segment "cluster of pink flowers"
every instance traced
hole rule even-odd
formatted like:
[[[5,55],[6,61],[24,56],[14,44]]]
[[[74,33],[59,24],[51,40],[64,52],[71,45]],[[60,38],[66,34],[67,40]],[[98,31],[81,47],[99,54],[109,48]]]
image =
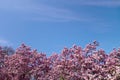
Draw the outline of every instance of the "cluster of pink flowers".
[[[96,41],[91,44],[89,44],[84,48],[75,45],[71,48],[64,48],[60,54],[54,54],[48,57],[43,53],[38,53],[37,50],[31,50],[31,48],[23,44],[17,49],[16,50],[14,54],[10,55],[8,55],[4,54],[4,53],[0,47],[0,80],[120,80],[120,49],[115,49],[111,52],[108,54],[106,54],[104,50],[100,49],[101,50],[97,50],[96,48],[98,45],[98,43]]]

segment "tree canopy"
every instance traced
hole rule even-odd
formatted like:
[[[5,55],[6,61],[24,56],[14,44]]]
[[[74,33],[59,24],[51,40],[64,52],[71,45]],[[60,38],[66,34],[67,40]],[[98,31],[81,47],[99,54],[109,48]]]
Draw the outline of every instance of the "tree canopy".
[[[97,50],[98,43],[96,41],[92,43],[87,45],[86,46],[85,48],[75,45],[71,48],[64,48],[61,52],[60,54],[52,54],[51,56],[47,57],[46,54],[37,52],[37,50],[30,50],[32,49],[24,44],[23,44],[13,52],[15,53],[11,55],[4,54],[4,49],[0,48],[0,80],[42,80],[120,80],[120,49],[115,49],[108,54],[106,54],[104,50],[101,49]]]

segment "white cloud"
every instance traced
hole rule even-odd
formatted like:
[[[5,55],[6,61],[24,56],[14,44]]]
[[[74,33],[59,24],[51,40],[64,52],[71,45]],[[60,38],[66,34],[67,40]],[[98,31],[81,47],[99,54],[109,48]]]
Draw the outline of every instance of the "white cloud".
[[[95,19],[91,16],[86,16],[90,14],[89,13],[85,15],[83,11],[78,13],[76,12],[72,9],[69,10],[68,8],[64,9],[66,8],[56,7],[55,5],[51,6],[47,4],[43,3],[40,0],[37,4],[35,1],[29,0],[0,0],[0,9],[6,10],[12,12],[14,13],[12,14],[20,14],[17,16],[21,16],[20,18],[24,20],[40,21],[57,22],[61,22],[72,21],[89,22],[98,20],[99,19]],[[67,1],[63,0],[58,0],[57,3],[57,4],[61,4],[62,6],[62,3],[66,4],[70,6],[74,5],[87,6],[95,6],[112,7],[116,7],[120,6],[120,0],[65,0]],[[46,0],[46,2],[49,2],[49,0]],[[53,2],[56,0],[50,0]],[[70,5],[71,4],[73,5]]]
[[[31,20],[46,21],[64,21],[62,22],[67,21],[88,21],[92,19],[90,18],[89,18],[85,16],[83,15],[85,14],[82,14],[78,16],[78,13],[75,13],[75,12],[71,10],[65,9],[59,7],[59,8],[55,6],[50,6],[46,4],[40,3],[38,3],[38,4],[33,1],[29,0],[1,0],[0,3],[0,9],[1,9],[13,12],[17,12],[18,14],[22,14],[24,15],[20,18],[22,18],[26,20]]]
[[[9,41],[2,39],[0,39],[0,46],[12,46],[12,42],[11,44]]]
[[[73,4],[75,4],[83,6],[94,6],[107,7],[120,7],[120,0],[71,0],[70,3],[71,4],[75,5]]]
[[[96,6],[98,6],[111,7],[116,7],[120,6],[120,0],[92,0],[94,1],[89,1],[83,4],[89,5]]]

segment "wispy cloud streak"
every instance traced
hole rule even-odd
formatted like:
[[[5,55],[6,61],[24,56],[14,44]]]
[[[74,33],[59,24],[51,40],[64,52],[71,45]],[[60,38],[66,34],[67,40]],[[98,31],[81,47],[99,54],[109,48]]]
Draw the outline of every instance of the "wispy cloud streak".
[[[70,3],[71,4],[75,5],[76,4],[82,6],[95,6],[108,7],[120,7],[120,0],[71,0]]]
[[[2,39],[0,39],[0,46],[12,46],[12,42],[11,44],[9,41]]]
[[[96,19],[90,16],[87,12],[85,15],[83,11],[81,12],[79,11],[78,13],[76,10],[76,13],[73,9],[63,8],[59,7],[59,8],[54,5],[53,6],[47,5],[49,4],[42,3],[42,0],[37,3],[35,1],[29,0],[1,0],[0,3],[0,9],[1,9],[13,12],[14,13],[20,14],[21,17],[21,13],[22,15],[21,19],[22,18],[24,20],[42,21],[59,22],[73,21],[88,22],[96,21],[99,19]],[[120,5],[120,0],[69,0],[71,1],[67,0],[66,1],[64,0],[58,0],[57,3],[58,5],[58,3],[62,5],[62,3],[66,4],[71,6],[71,5],[88,6],[94,6],[111,7],[119,7]],[[50,0],[53,2],[56,0]],[[48,1],[49,3],[49,0],[45,0]]]
[[[112,7],[120,7],[120,0],[95,0],[91,1],[87,1],[83,3],[84,5],[97,6]]]
[[[83,16],[77,15],[79,14],[74,12],[74,11],[66,9],[60,8],[55,7],[57,6],[50,6],[46,4],[41,3],[37,4],[33,2],[35,1],[27,0],[3,0],[5,1],[0,1],[0,9],[5,9],[3,10],[11,11],[15,12],[15,11],[19,13],[20,15],[20,13],[25,15],[24,19],[25,18],[26,19],[28,18],[30,20],[38,20],[43,21],[41,20],[45,21],[43,20],[48,21],[89,21],[89,17],[88,19],[87,17],[82,15]]]

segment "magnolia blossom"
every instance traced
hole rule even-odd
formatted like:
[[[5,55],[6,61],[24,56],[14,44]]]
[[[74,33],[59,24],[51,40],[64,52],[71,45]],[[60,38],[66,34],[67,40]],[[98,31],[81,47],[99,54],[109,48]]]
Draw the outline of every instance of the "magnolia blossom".
[[[99,50],[96,49],[99,44],[96,41],[91,44],[88,44],[85,48],[75,45],[71,48],[64,48],[61,52],[60,54],[54,54],[48,57],[47,58],[46,54],[37,52],[37,50],[31,50],[31,48],[23,44],[18,48],[15,50],[14,54],[10,55],[4,54],[4,52],[0,47],[0,80],[120,80],[120,49],[115,49],[111,52],[108,54],[106,54],[104,50],[101,49]]]

